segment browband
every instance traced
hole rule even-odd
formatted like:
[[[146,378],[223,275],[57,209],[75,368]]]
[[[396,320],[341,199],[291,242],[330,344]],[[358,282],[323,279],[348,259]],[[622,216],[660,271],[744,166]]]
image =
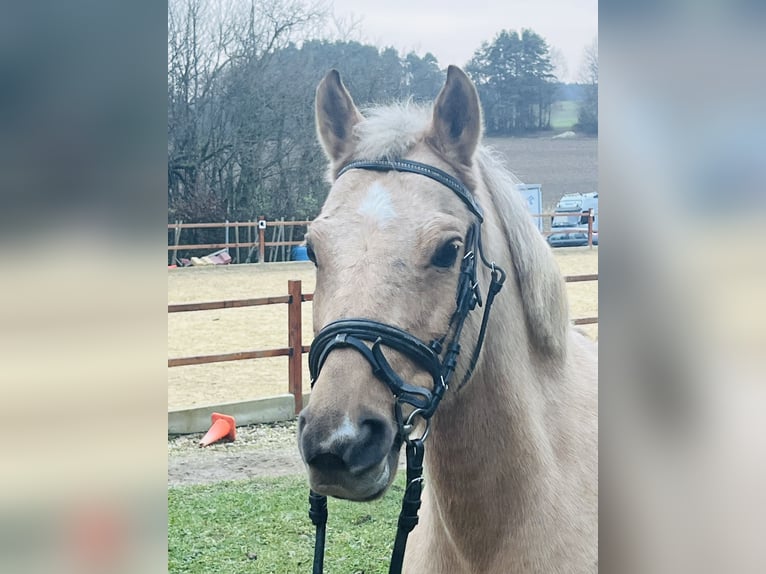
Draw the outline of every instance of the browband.
[[[337,174],[338,178],[349,170],[356,169],[364,169],[378,171],[393,171],[413,173],[427,177],[449,188],[463,201],[472,213],[478,218],[479,222],[483,223],[483,213],[479,205],[475,202],[471,193],[463,183],[443,170],[416,161],[396,159],[397,160],[365,160],[353,161],[345,165]]]

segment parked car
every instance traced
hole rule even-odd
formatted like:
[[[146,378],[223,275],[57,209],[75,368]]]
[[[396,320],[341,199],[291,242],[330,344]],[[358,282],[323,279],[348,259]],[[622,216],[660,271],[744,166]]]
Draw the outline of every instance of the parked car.
[[[588,246],[588,236],[587,231],[572,230],[567,232],[555,233],[549,236],[547,240],[551,247],[567,247]],[[592,244],[598,246],[598,233],[594,231],[592,238]]]

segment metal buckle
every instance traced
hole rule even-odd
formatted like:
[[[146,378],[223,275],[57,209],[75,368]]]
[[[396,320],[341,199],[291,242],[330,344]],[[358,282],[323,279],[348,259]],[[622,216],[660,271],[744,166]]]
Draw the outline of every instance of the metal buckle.
[[[430,419],[424,418],[422,417],[423,409],[416,408],[408,415],[406,421],[401,426],[403,437],[406,442],[410,442],[417,439],[409,437],[415,427],[413,420],[416,416],[420,416],[425,423],[425,429],[423,433],[419,438],[420,441],[424,442],[428,436],[430,431]]]

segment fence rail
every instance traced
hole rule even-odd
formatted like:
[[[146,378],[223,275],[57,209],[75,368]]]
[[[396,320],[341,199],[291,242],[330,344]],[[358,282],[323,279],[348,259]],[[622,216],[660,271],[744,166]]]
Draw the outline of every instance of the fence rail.
[[[258,227],[260,219],[256,221],[238,222],[240,221],[217,223],[189,223],[177,222],[167,224],[168,230],[175,229],[217,228]],[[289,220],[285,221],[277,220],[266,220],[266,227],[280,226],[285,225],[304,226],[310,224],[312,220]]]
[[[168,304],[168,313],[191,312],[281,304],[288,304],[288,346],[283,348],[256,350],[250,350],[219,354],[172,358],[168,359],[168,368],[173,367],[286,356],[288,360],[288,392],[295,397],[295,411],[297,415],[303,407],[302,386],[302,354],[309,352],[310,346],[302,345],[302,322],[301,307],[303,302],[313,301],[314,293],[303,293],[301,281],[291,279],[288,283],[288,295],[280,296],[190,303]],[[565,282],[570,283],[598,281],[598,274],[564,276]],[[575,318],[574,325],[598,324],[598,317]]]

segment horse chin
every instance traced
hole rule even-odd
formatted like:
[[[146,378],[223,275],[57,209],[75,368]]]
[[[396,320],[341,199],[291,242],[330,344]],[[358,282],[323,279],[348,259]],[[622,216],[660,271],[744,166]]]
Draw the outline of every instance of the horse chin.
[[[346,474],[329,477],[309,470],[309,481],[313,491],[322,495],[359,502],[363,502],[375,500],[383,496],[395,478],[397,470],[398,449],[392,449],[388,456],[382,460],[379,466],[366,472],[360,476],[354,476]]]

